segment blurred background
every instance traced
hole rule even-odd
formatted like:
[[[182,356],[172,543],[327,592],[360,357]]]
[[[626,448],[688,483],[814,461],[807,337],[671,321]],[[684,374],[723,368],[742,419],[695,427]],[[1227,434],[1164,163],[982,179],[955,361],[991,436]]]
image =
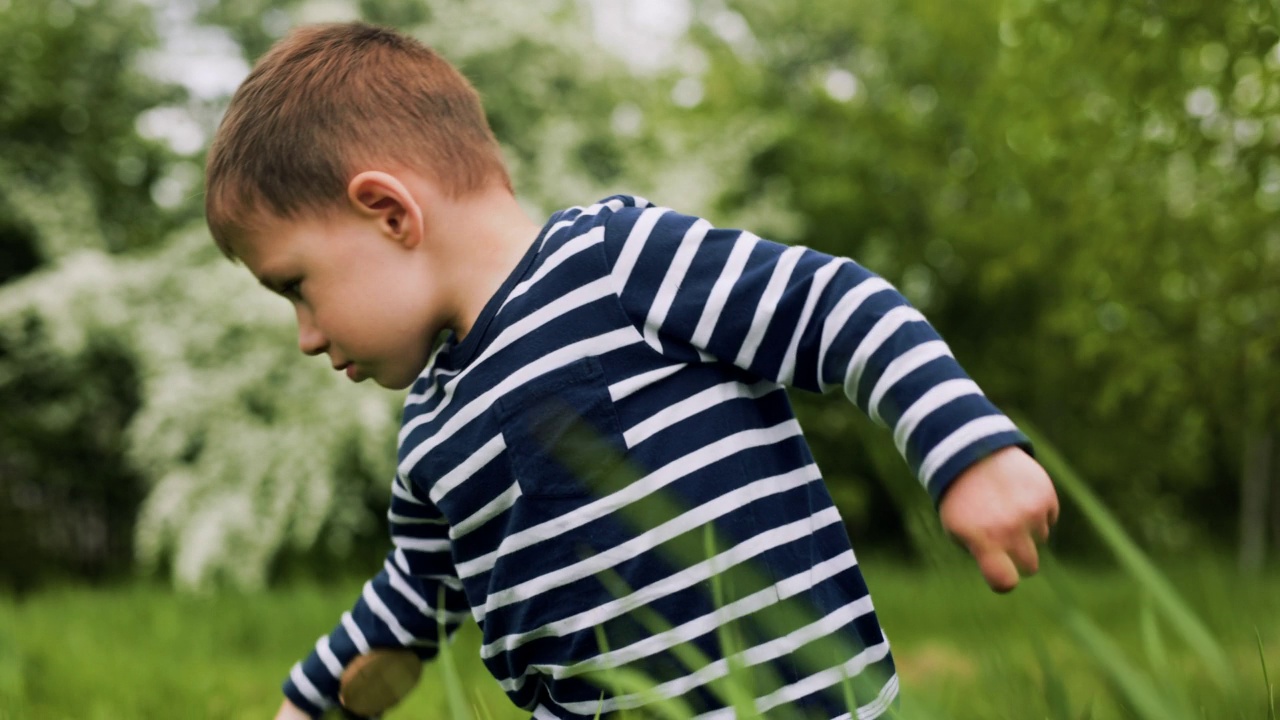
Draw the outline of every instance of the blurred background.
[[[1219,638],[1241,631],[1232,650],[1263,708],[1262,661],[1280,665],[1280,142],[1280,7],[1270,0],[647,0],[0,0],[0,717],[168,717],[179,703],[194,717],[262,716],[275,707],[277,682],[380,564],[400,395],[343,380],[296,351],[292,312],[216,251],[201,221],[203,156],[230,94],[268,45],[298,23],[361,18],[409,31],[455,62],[480,90],[524,204],[536,215],[624,191],[781,241],[851,257],[895,283],[932,320],[988,395],[1056,447],[1141,548],[1157,559]],[[796,395],[793,400],[873,584],[883,567],[886,598],[961,592],[935,579],[968,561],[938,545],[936,519],[884,432],[837,398]],[[943,601],[932,620],[905,617],[904,685],[963,688],[1004,682],[931,633],[909,628],[954,626]],[[1052,554],[1089,575],[1080,587],[1108,586],[1097,608],[1122,607],[1146,591],[1107,569],[1116,549],[1068,496]],[[133,681],[59,660],[121,652],[154,664]],[[202,667],[200,688],[184,686],[196,661],[181,654],[201,637],[230,653]],[[1123,698],[1111,680],[1099,679],[1067,695]],[[1046,665],[1030,677],[1032,699],[1054,695]],[[1008,612],[977,592],[974,613]],[[1045,717],[1002,706],[987,717]],[[1056,622],[1027,604],[1031,625]]]

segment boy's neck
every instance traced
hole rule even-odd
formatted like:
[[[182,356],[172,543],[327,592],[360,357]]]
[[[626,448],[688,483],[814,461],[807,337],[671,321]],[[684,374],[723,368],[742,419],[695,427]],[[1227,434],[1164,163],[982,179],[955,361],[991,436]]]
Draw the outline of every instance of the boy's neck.
[[[541,230],[541,226],[533,221],[504,186],[485,188],[460,198],[452,198],[437,206],[438,211],[433,221],[432,241],[438,249],[442,282],[450,299],[452,314],[451,328],[460,340],[468,334],[485,306],[515,269]]]

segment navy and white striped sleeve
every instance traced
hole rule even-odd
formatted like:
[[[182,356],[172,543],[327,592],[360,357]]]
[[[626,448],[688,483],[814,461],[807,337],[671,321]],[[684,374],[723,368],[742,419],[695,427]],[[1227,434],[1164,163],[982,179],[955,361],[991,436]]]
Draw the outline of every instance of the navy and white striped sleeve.
[[[621,209],[608,220],[604,250],[621,304],[651,347],[669,357],[686,362],[725,361],[768,380],[814,391],[840,389],[874,420],[892,429],[897,448],[936,502],[962,470],[998,449],[1016,444],[1030,450],[1029,440],[987,398],[956,361],[947,345],[919,312],[886,281],[848,259],[760,239],[748,232],[714,228],[705,220],[653,206]]]
[[[453,563],[446,519],[432,503],[419,499],[399,477],[393,482],[390,507],[387,516],[394,548],[388,555],[381,571],[364,585],[360,598],[330,635],[320,638],[309,656],[294,666],[282,689],[292,703],[315,718],[337,703],[341,674],[350,661],[374,648],[408,648],[424,659],[435,656],[441,621],[450,635],[468,614],[469,608]],[[445,606],[439,607],[442,588]]]

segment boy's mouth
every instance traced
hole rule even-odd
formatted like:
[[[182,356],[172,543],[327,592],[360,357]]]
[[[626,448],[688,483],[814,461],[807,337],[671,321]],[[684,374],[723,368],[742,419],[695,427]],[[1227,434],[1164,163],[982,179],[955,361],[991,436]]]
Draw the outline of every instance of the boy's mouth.
[[[333,368],[335,371],[344,372],[351,381],[358,381],[357,374],[357,369],[355,363],[351,362],[346,362],[340,365],[334,365]]]

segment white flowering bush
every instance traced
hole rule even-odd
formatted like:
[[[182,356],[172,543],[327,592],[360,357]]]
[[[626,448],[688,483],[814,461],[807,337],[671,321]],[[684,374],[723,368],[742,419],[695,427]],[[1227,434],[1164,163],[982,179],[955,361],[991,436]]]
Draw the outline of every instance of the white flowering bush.
[[[311,549],[324,530],[335,544],[367,530],[372,519],[361,499],[374,487],[385,494],[393,468],[397,397],[366,386],[356,387],[335,376],[324,361],[300,356],[293,338],[293,319],[287,305],[260,289],[248,272],[223,258],[202,230],[179,233],[164,250],[142,257],[119,258],[94,251],[81,251],[0,290],[0,337],[13,335],[37,317],[48,354],[72,358],[84,353],[95,337],[111,337],[135,362],[142,401],[125,432],[128,459],[150,485],[137,522],[136,553],[145,566],[164,565],[179,585],[196,588],[218,580],[249,589],[264,584],[272,560],[281,549]]]

